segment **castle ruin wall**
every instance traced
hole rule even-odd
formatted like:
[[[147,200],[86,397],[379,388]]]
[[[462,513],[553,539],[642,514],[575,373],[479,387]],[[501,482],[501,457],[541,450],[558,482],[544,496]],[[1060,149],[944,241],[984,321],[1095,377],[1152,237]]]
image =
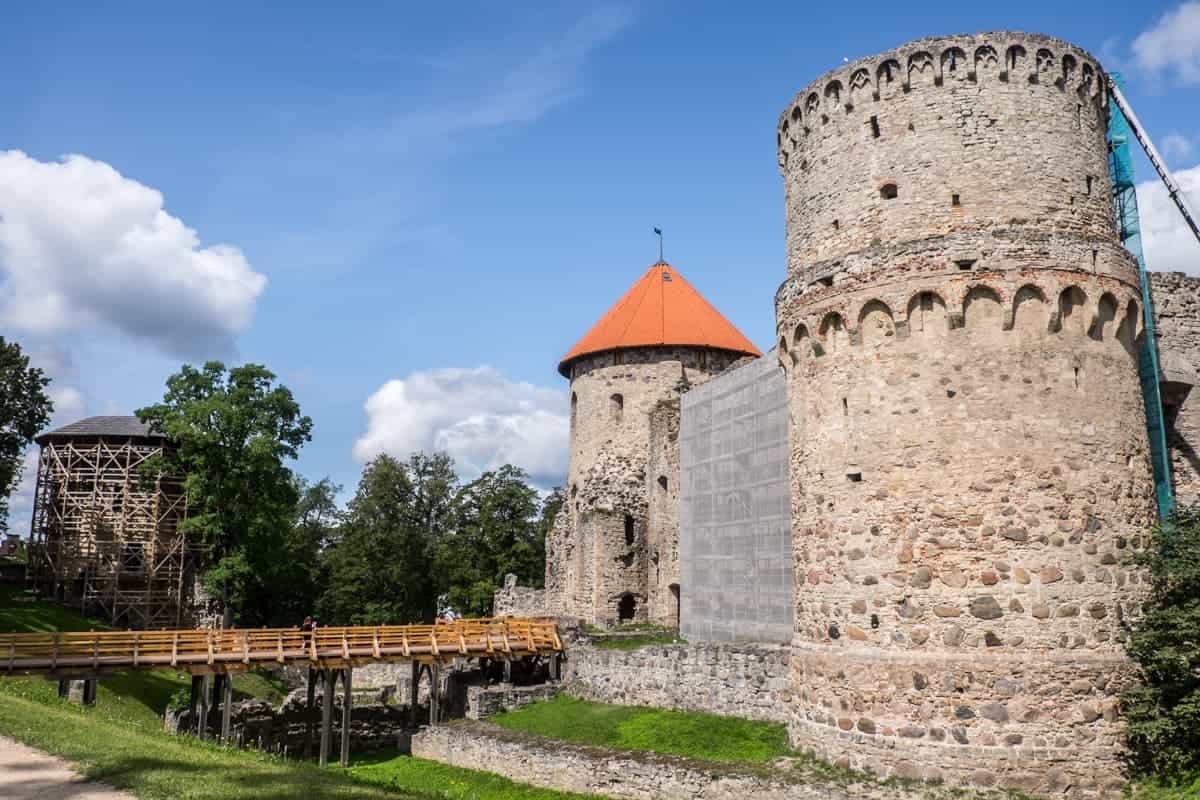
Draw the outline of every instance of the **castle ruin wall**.
[[[1170,454],[1173,486],[1177,503],[1193,503],[1200,499],[1200,397],[1193,388],[1200,377],[1200,279],[1176,272],[1172,273],[1149,273],[1158,339],[1159,357],[1163,381],[1160,386]]]

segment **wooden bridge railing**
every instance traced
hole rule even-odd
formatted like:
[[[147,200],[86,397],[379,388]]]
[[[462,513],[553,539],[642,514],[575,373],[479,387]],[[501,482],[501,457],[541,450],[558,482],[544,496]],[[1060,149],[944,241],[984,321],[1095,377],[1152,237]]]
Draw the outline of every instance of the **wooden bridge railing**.
[[[292,629],[162,630],[0,634],[0,676],[176,669],[197,673],[241,671],[255,665],[294,664],[335,668],[376,661],[442,661],[458,656],[492,657],[500,660],[560,652],[562,647],[553,619],[498,618],[460,620],[429,625],[321,627],[313,633]]]

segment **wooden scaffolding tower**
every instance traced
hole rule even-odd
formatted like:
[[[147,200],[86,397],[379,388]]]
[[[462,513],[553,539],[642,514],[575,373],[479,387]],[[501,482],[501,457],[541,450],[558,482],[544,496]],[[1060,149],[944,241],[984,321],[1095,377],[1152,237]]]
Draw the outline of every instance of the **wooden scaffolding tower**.
[[[190,544],[178,527],[186,515],[186,501],[182,478],[145,475],[142,467],[151,457],[162,454],[168,442],[134,417],[91,417],[39,436],[36,440],[40,447],[32,522],[29,575],[36,591],[103,617],[116,627],[146,629],[191,624],[194,575],[202,550]]]

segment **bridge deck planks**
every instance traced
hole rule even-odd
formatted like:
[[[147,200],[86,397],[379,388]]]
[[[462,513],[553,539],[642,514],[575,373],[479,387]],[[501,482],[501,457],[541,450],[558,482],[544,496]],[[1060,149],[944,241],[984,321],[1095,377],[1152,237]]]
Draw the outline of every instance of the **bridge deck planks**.
[[[558,653],[563,649],[553,619],[500,618],[460,620],[432,625],[322,627],[311,633],[293,629],[167,630],[0,634],[0,676],[166,670],[171,669],[199,674],[241,672],[258,665],[296,664],[321,669],[341,669],[376,662],[399,661],[438,662],[464,656],[506,659]],[[495,648],[496,639],[505,645]]]

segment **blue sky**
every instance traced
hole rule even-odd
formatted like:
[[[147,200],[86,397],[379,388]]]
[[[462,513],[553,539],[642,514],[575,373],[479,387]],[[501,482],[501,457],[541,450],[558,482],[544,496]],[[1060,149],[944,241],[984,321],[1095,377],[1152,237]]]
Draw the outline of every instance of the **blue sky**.
[[[565,465],[565,382],[554,370],[559,357],[657,256],[652,226],[665,228],[667,258],[761,348],[773,339],[772,295],[785,273],[782,192],[774,148],[776,117],[799,87],[839,64],[921,36],[1005,28],[1044,32],[1074,41],[1126,73],[1131,102],[1200,201],[1200,2],[1185,3],[1058,4],[1045,2],[827,5],[657,2],[641,4],[425,4],[211,3],[169,9],[160,3],[36,4],[11,8],[0,36],[0,71],[6,86],[0,124],[0,175],[26,188],[0,194],[0,217],[25,224],[23,239],[0,226],[0,330],[25,345],[55,378],[60,423],[85,414],[126,413],[161,396],[163,379],[185,359],[265,362],[295,392],[316,428],[298,468],[311,479],[328,475],[352,489],[363,460],[375,452],[446,446],[470,472],[513,459],[549,484]],[[1200,253],[1179,235],[1165,205],[1149,196],[1161,235],[1148,244],[1153,268],[1200,270]],[[23,530],[28,486],[15,500],[14,530]],[[68,170],[59,159],[80,155]]]

